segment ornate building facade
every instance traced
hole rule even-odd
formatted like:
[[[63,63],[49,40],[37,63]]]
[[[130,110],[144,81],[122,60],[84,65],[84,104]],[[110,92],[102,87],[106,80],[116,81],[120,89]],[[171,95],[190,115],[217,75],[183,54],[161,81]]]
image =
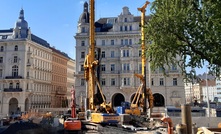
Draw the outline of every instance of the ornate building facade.
[[[67,71],[68,69],[67,62],[72,59],[65,54],[51,47],[49,43],[33,34],[32,34],[27,22],[24,17],[24,11],[25,10],[21,9],[18,20],[16,22],[14,28],[4,30],[0,30],[0,96],[0,113],[4,115],[9,114],[15,112],[18,108],[22,111],[26,111],[30,109],[61,107],[62,103],[54,104],[55,100],[67,100],[66,95],[67,89],[70,88],[67,84]],[[54,97],[56,93],[61,95],[57,98]]]
[[[117,106],[121,105],[121,102],[126,101],[130,102],[134,96],[141,82],[134,74],[137,73],[141,73],[141,45],[139,44],[141,37],[141,29],[139,25],[141,18],[140,16],[135,16],[131,14],[128,7],[123,7],[122,12],[116,17],[100,18],[95,23],[95,37],[96,47],[101,48],[101,63],[100,67],[101,71],[101,76],[100,83],[107,102],[111,102],[113,106]],[[147,86],[151,88],[154,98],[154,105],[159,107],[164,106],[172,105],[179,106],[180,104],[185,102],[185,92],[184,88],[183,77],[180,70],[177,65],[172,65],[172,68],[166,70],[167,76],[163,75],[162,69],[150,70],[148,67],[149,63],[147,62]],[[83,12],[80,17],[78,23],[78,30],[75,36],[76,42],[76,80],[75,84],[77,97],[77,103],[81,104],[81,96],[86,97],[86,83],[84,79],[84,70],[83,66],[86,54],[88,53],[89,39],[89,20],[88,3],[84,2]],[[146,16],[146,22],[150,17]]]

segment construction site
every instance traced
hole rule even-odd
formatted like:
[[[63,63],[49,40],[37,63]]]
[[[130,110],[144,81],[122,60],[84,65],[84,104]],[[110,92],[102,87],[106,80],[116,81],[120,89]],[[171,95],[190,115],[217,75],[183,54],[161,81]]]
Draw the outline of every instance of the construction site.
[[[147,58],[145,55],[145,33],[144,29],[145,21],[145,15],[146,7],[150,4],[147,0],[142,7],[138,7],[138,10],[141,14],[141,46],[142,50],[141,54],[142,72],[141,74],[134,74],[141,82],[131,102],[121,102],[121,106],[113,107],[110,102],[107,102],[100,84],[100,73],[97,68],[100,66],[100,62],[101,49],[96,46],[95,39],[94,13],[95,5],[94,6],[95,0],[90,0],[89,4],[90,6],[90,31],[88,52],[84,61],[84,77],[87,83],[87,89],[85,89],[86,95],[84,102],[85,105],[80,104],[76,104],[76,90],[74,86],[72,87],[71,94],[71,104],[70,108],[48,108],[36,109],[21,113],[17,116],[11,116],[3,117],[1,121],[0,133],[3,134],[65,134],[70,133],[87,134],[113,134],[120,133],[125,134],[129,133],[140,134],[212,134],[221,133],[221,117],[205,117],[205,111],[198,107],[193,107],[188,104],[183,104],[179,106],[174,106],[173,109],[159,109],[154,107],[154,102],[155,100],[151,90],[146,83],[146,62]],[[76,107],[81,106],[83,107]]]

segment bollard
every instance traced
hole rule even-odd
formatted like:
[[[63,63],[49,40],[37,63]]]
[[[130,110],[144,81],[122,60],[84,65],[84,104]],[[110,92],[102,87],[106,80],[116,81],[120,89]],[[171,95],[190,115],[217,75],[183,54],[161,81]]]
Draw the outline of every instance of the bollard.
[[[183,104],[182,106],[181,104],[181,110],[182,124],[185,124],[187,129],[187,134],[192,134],[192,121],[191,110],[191,106],[187,104]]]
[[[187,134],[187,129],[185,124],[177,124],[176,126],[176,130],[177,134]]]

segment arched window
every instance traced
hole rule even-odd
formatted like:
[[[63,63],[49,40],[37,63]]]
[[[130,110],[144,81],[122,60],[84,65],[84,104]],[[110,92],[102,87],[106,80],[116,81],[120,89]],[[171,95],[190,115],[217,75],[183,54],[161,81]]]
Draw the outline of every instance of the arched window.
[[[15,45],[14,51],[18,51],[18,47],[19,46]]]
[[[16,65],[15,64],[12,68],[12,76],[18,76],[18,66]]]

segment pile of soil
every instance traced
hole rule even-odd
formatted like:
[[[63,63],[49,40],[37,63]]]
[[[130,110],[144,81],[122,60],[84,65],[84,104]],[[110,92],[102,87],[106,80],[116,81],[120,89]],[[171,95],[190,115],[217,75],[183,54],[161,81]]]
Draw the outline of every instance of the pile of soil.
[[[20,121],[10,125],[7,129],[2,132],[1,134],[30,134],[28,133],[35,134],[48,134],[48,131],[46,130],[40,125],[34,123],[28,122],[24,122]]]

